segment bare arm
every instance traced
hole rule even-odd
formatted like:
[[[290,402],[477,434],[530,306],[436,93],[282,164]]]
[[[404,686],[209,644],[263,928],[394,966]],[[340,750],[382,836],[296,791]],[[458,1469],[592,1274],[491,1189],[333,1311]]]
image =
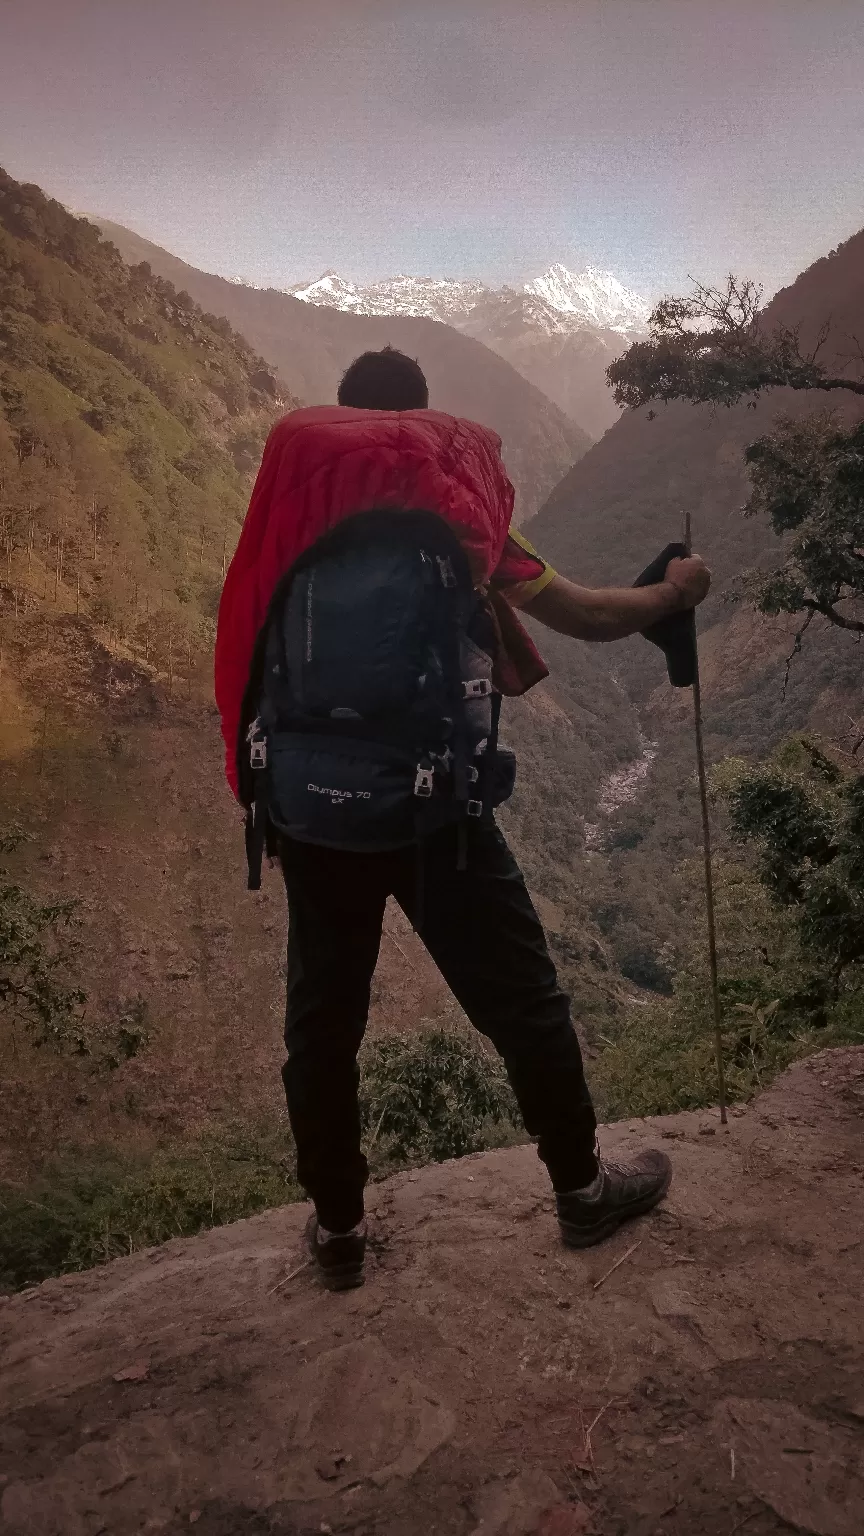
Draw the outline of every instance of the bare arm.
[[[694,607],[704,599],[710,586],[710,573],[698,555],[685,559],[674,559],[668,566],[665,579],[656,585],[638,588],[584,588],[558,575],[524,607],[524,611],[551,629],[574,638],[590,641],[610,641],[637,633],[670,614]]]

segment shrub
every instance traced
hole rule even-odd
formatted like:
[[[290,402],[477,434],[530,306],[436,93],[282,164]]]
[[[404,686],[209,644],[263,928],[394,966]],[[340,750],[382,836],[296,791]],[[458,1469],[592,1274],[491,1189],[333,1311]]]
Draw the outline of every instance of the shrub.
[[[693,1012],[684,1007],[650,1006],[636,1009],[592,1063],[590,1079],[599,1118],[608,1121],[640,1116],[652,1116],[711,1106],[717,1103],[717,1078],[712,1018],[707,1009]],[[830,1046],[864,1043],[864,1010],[860,998],[842,1003],[824,1028],[784,1024],[771,1003],[764,1008],[739,1003],[729,1012],[723,1034],[727,1096],[730,1102],[746,1102],[794,1061]]]
[[[15,1289],[60,1273],[82,1270],[175,1237],[186,1236],[304,1198],[295,1178],[293,1150],[285,1128],[278,1123],[263,1127],[225,1125],[184,1146],[159,1150],[148,1160],[123,1158],[109,1151],[59,1160],[24,1188],[0,1185],[0,1290]],[[518,1112],[502,1068],[478,1044],[454,1032],[435,1030],[371,1041],[362,1052],[361,1109],[374,1176],[381,1177],[395,1168],[454,1157],[519,1138]],[[138,1002],[128,1008],[129,1055],[138,1050],[143,1030],[143,1005]]]
[[[416,1033],[389,1035],[366,1044],[361,1057],[361,1116],[370,1151],[386,1166],[442,1161],[477,1151],[492,1144],[491,1127],[499,1127],[499,1136],[517,1132],[519,1112],[502,1066],[479,1044],[451,1030],[427,1030]]]

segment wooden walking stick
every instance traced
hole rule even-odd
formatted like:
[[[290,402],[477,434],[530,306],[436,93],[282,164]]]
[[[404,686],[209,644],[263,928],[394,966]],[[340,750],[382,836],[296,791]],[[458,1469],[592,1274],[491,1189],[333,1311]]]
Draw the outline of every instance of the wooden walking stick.
[[[709,963],[715,1027],[715,1040],[721,1124],[727,1125],[726,1091],[722,1036],[722,1011],[719,990],[710,825],[702,724],[701,694],[696,637],[695,609],[693,613],[695,666],[693,685],[694,716],[697,768],[702,819]],[[692,553],[691,520],[689,513],[684,513],[684,541],[688,554]]]

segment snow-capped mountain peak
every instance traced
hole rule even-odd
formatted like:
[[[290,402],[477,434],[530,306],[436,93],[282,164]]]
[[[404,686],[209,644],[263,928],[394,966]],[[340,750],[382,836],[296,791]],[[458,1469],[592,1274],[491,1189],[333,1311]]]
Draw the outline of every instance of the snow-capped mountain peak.
[[[493,289],[476,279],[457,280],[403,274],[361,286],[331,270],[313,282],[294,286],[288,291],[304,302],[368,315],[424,317],[462,327],[479,303],[488,308],[497,304],[511,305],[522,294],[525,322],[549,333],[565,333],[585,328],[611,330],[624,334],[645,330],[650,307],[637,295],[623,286],[612,273],[589,267],[577,274],[558,262],[543,275],[517,288]]]
[[[400,315],[425,317],[437,320],[452,321],[467,314],[486,290],[481,282],[474,280],[456,280],[402,274],[360,287],[330,271],[311,284],[296,286],[289,291],[305,302],[371,315]]]
[[[328,271],[315,281],[290,290],[296,297],[311,304],[364,313],[362,293],[350,280],[345,280],[334,271]]]
[[[640,297],[623,286],[611,272],[589,267],[580,273],[572,273],[563,263],[552,265],[548,272],[524,285],[524,292],[537,296],[560,314],[576,317],[589,326],[622,332],[645,329],[650,308]]]
[[[378,312],[422,316],[439,320],[451,321],[467,314],[485,291],[485,286],[479,281],[404,275],[375,283],[365,290],[371,301],[382,306]]]

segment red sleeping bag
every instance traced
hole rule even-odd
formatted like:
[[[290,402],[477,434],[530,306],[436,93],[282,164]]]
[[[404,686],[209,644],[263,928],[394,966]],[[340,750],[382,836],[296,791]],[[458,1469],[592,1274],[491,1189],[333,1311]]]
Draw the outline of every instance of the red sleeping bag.
[[[438,512],[454,528],[465,548],[477,586],[489,583],[507,543],[514,493],[500,458],[500,440],[492,431],[469,421],[429,410],[394,413],[338,407],[315,407],[294,411],[276,424],[269,436],[238,545],[228,571],[220,603],[215,654],[215,696],[221,714],[228,781],[237,794],[236,750],[242,703],[255,642],[277,582],[295,560],[327,530],[352,514],[387,507]],[[503,690],[518,693],[546,671],[515,616],[509,611],[501,626],[512,638],[515,624],[522,650],[530,652],[529,678]]]

